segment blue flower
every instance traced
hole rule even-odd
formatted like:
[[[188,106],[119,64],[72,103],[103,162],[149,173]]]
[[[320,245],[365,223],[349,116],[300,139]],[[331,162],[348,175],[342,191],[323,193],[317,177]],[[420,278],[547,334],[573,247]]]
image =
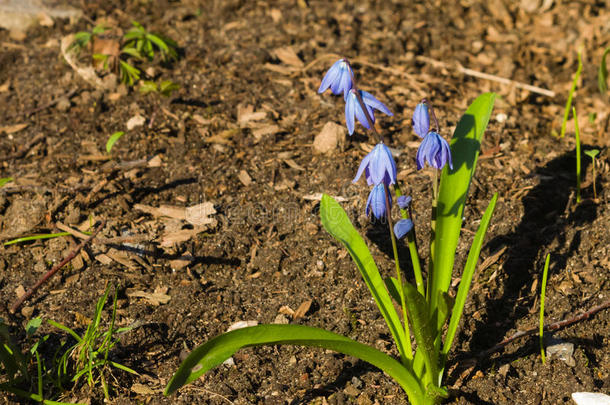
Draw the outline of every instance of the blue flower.
[[[385,217],[386,213],[385,188],[384,184],[377,184],[371,191],[367,200],[367,203],[365,213],[368,216],[372,210],[374,216],[378,219]],[[391,196],[389,193],[388,195],[390,206],[392,205]]]
[[[346,122],[349,134],[353,134],[355,126],[355,122],[354,117],[356,117],[361,124],[367,129],[371,129],[365,114],[361,107],[355,90],[353,88],[347,96],[346,101],[345,112]],[[368,92],[359,90],[359,93],[367,110],[368,114],[373,124],[375,122],[374,109],[381,111],[389,116],[393,115],[387,107]]]
[[[365,156],[360,165],[353,182],[356,183],[364,172],[369,185],[377,185],[381,183],[386,184],[384,185],[396,184],[396,174],[397,176],[396,166],[390,150],[384,143],[378,143],[370,153]]]
[[[416,133],[419,137],[424,138],[428,134],[429,130],[429,114],[428,107],[426,103],[422,102],[417,105],[414,111],[412,120],[413,128]]]
[[[410,196],[406,196],[402,195],[397,198],[397,201],[396,201],[400,209],[405,210],[403,209],[407,209],[410,204],[412,200],[412,197]]]
[[[453,169],[450,148],[446,140],[437,133],[432,131],[425,136],[418,149],[416,157],[417,165],[417,169],[419,170],[423,168],[426,160],[433,168],[442,169],[448,161],[450,169]]]
[[[352,78],[351,67],[345,59],[340,59],[332,65],[325,75],[318,90],[318,93],[322,93],[330,88],[333,94],[338,95],[343,93],[345,100],[347,97],[348,93],[352,88]]]
[[[409,219],[400,219],[394,226],[394,233],[398,239],[399,239],[403,238],[406,234],[412,230],[413,226],[413,222]]]

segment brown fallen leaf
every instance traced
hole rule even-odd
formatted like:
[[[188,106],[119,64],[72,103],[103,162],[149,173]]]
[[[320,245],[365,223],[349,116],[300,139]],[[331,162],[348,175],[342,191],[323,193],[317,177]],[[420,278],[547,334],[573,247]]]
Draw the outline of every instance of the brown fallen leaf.
[[[159,208],[142,204],[135,204],[134,207],[136,209],[147,213],[156,217],[167,217],[179,219],[186,220],[186,211],[185,207],[170,206],[166,205],[161,205]]]
[[[304,65],[302,61],[291,46],[286,47],[276,48],[273,52],[278,59],[284,63],[293,67],[302,68]]]
[[[264,111],[260,111],[254,112],[254,107],[251,105],[247,105],[245,106],[240,104],[238,107],[238,113],[237,111],[238,119],[238,123],[240,127],[244,127],[251,121],[259,121],[266,118],[267,113]]]
[[[189,240],[207,229],[207,227],[196,227],[193,229],[185,229],[174,232],[164,234],[161,237],[160,247],[169,247]]]

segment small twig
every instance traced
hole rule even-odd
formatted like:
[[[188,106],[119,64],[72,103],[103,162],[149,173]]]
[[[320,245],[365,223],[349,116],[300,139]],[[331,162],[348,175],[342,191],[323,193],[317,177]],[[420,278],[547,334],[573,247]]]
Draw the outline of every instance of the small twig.
[[[475,77],[521,88],[532,92],[550,97],[555,97],[555,92],[539,87],[516,81],[498,76],[477,71],[464,67],[458,64],[455,66],[424,56],[418,56],[416,59],[430,64],[439,67],[456,70],[463,74]]]
[[[110,238],[98,238],[90,243],[94,244],[110,244],[133,243],[146,242],[151,240],[152,238],[150,235],[141,234],[137,235],[129,235]],[[56,226],[58,229],[69,233],[73,236],[82,239],[88,239],[90,236],[68,226],[60,222],[56,222]]]
[[[87,239],[82,242],[66,257],[49,271],[31,288],[23,295],[17,299],[17,300],[11,307],[9,311],[13,315],[24,301],[31,297],[36,290],[58,271],[65,265],[73,259],[86,244],[90,243],[103,228],[107,222],[104,220]]]
[[[593,307],[587,311],[574,317],[553,323],[544,326],[544,331],[554,331],[589,318],[598,312],[605,309],[610,308],[610,300],[609,300],[601,304]],[[492,353],[502,348],[512,341],[522,337],[532,335],[540,331],[538,326],[524,331],[520,331],[509,337],[491,348],[479,353],[477,357],[480,358],[486,357]]]

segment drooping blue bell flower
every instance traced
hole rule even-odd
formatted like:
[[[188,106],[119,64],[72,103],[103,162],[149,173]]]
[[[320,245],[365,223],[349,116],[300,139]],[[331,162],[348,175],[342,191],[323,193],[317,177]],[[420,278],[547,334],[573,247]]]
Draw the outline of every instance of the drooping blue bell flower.
[[[343,93],[345,101],[348,95],[348,93],[352,88],[352,78],[351,67],[345,59],[340,59],[332,65],[325,75],[318,90],[318,93],[322,93],[330,88],[333,94],[338,95]]]
[[[413,128],[416,133],[419,137],[424,138],[428,134],[429,130],[429,124],[430,120],[429,116],[428,105],[423,102],[417,105],[414,111],[412,121]]]
[[[378,143],[370,153],[365,156],[360,165],[353,182],[356,183],[364,172],[369,185],[376,185],[382,183],[386,185],[396,184],[396,175],[397,177],[396,165],[389,148],[383,143]]]
[[[367,129],[371,129],[369,123],[363,110],[358,101],[356,90],[352,89],[348,93],[346,100],[345,112],[346,122],[349,134],[352,135],[355,128],[355,121],[354,117],[356,117],[361,124]],[[375,123],[374,108],[384,113],[389,116],[393,116],[390,110],[382,103],[369,93],[365,91],[359,90],[359,94],[361,97],[373,124]]]
[[[404,237],[408,232],[410,232],[413,227],[413,222],[409,219],[400,219],[394,226],[394,233],[398,239],[400,239]]]
[[[441,137],[438,133],[431,131],[425,136],[418,149],[416,157],[417,165],[417,169],[419,170],[423,168],[426,161],[433,167],[437,169],[442,169],[448,162],[450,168],[453,169],[452,162],[451,153],[449,145],[445,139]]]
[[[368,216],[372,210],[373,215],[378,219],[384,218],[386,214],[385,188],[384,184],[380,183],[373,187],[368,197],[367,202],[365,213]],[[392,200],[391,199],[391,194],[388,194],[388,199],[391,207]]]
[[[402,195],[398,197],[396,201],[399,208],[403,210],[408,208],[412,200],[412,197],[410,196],[406,196]]]

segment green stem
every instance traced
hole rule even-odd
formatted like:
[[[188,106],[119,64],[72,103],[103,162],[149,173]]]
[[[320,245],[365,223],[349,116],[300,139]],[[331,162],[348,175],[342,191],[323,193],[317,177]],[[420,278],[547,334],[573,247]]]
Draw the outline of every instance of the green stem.
[[[411,231],[408,232],[407,237],[408,246],[411,258],[415,279],[417,289],[419,293],[425,296],[425,289],[418,252],[416,235],[414,226]],[[401,217],[404,219],[409,219],[413,221],[411,206],[407,209],[400,209]],[[394,188],[396,198],[400,197],[403,193],[397,184]]]
[[[391,215],[391,208],[389,200],[389,187],[384,183],[384,187],[386,210],[386,214],[393,251],[397,276],[400,297],[404,321],[405,337],[406,351],[405,355],[406,359],[402,359],[404,365],[409,364],[413,358],[407,310],[402,278],[398,254],[396,239],[393,230]]]
[[[580,141],[580,134],[577,116],[575,107],[573,107],[572,111],[574,119],[575,129],[576,153],[576,179],[577,183],[576,192],[576,202],[580,204],[581,198],[581,174]]]
[[[431,225],[430,246],[430,257],[428,269],[427,288],[427,292],[426,296],[429,303],[436,302],[435,297],[430,296],[433,294],[432,287],[432,283],[434,275],[434,261],[433,261],[435,250],[435,240],[436,218],[437,214],[438,192],[438,172],[435,168],[434,172],[432,184],[433,192],[432,197],[431,218],[430,227]]]

